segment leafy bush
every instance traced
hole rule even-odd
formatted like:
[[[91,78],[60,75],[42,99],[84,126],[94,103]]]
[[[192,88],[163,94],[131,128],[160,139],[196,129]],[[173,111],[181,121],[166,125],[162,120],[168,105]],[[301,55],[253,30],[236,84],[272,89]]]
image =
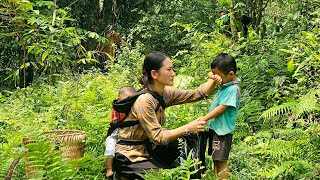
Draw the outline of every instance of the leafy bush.
[[[76,170],[68,162],[63,169],[67,172],[71,171],[73,175],[69,175],[65,174],[64,178],[68,178],[76,176],[84,178],[99,177],[103,177],[104,162],[103,161],[104,143],[108,126],[108,122],[112,99],[116,98],[116,93],[110,80],[106,77],[100,74],[94,74],[80,75],[73,78],[68,78],[58,82],[55,86],[46,85],[44,84],[31,86],[27,88],[10,93],[1,96],[0,121],[3,124],[1,134],[1,138],[0,155],[2,162],[7,162],[1,165],[0,169],[7,169],[13,159],[21,155],[22,138],[29,135],[43,132],[48,130],[63,129],[76,129],[85,131],[88,137],[86,142],[85,157],[79,161]],[[42,172],[47,176],[61,178],[60,168],[55,169],[54,161],[38,160],[40,162],[45,161],[52,169],[46,169]],[[15,175],[23,175],[23,169],[17,168]],[[43,145],[43,152],[39,148],[39,153],[45,154],[49,151]],[[1,172],[1,177],[4,177],[5,172]],[[47,157],[55,159],[56,155],[52,154],[53,157]],[[91,172],[100,172],[98,175]]]

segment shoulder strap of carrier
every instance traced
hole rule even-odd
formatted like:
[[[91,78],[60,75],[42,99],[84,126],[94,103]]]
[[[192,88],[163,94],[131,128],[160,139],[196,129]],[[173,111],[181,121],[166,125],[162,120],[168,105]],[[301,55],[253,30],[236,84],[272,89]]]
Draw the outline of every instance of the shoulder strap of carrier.
[[[166,108],[166,104],[162,97],[156,92],[154,91],[147,90],[143,90],[138,92],[135,94],[136,95],[130,96],[120,101],[114,100],[112,104],[114,109],[118,112],[120,112],[124,113],[129,114],[130,111],[132,106],[138,97],[143,94],[147,93],[151,94],[154,98],[158,100],[159,103],[162,107],[164,109]],[[156,111],[158,109],[157,107]]]
[[[166,104],[162,97],[156,92],[154,91],[147,90],[143,90],[141,91],[140,91],[133,96],[131,96],[120,101],[116,101],[116,100],[112,102],[113,107],[116,111],[126,113],[127,117],[131,109],[131,108],[134,103],[139,96],[143,94],[147,93],[151,94],[154,98],[158,100],[159,103],[158,104],[155,110],[156,113],[159,110],[160,106],[164,109],[166,108]],[[114,123],[110,123],[110,126],[107,134],[108,136],[117,128],[130,127],[139,124],[139,121],[121,121],[123,122]]]
[[[159,103],[156,109],[154,110],[157,112],[160,106],[161,106],[164,110],[167,106],[164,100],[159,94],[160,93],[158,93],[154,91],[147,90],[144,90],[140,91],[141,93],[142,94],[148,93],[152,95],[155,99],[157,99]]]

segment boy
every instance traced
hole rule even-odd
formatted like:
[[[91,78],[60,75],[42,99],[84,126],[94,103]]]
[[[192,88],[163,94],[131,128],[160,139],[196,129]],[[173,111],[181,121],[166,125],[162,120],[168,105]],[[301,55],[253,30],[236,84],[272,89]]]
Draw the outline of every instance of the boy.
[[[118,128],[114,130],[111,135],[106,138],[105,147],[106,145],[105,153],[106,159],[105,163],[106,167],[106,176],[108,177],[112,177],[113,173],[112,169],[113,159],[115,155],[115,148],[118,138],[119,129]],[[120,89],[118,96],[118,101],[122,100],[130,96],[134,96],[133,95],[138,92],[132,87],[128,86]],[[111,122],[118,122],[127,116],[123,113],[120,113],[116,111],[112,108],[112,113]]]
[[[217,93],[214,98],[210,107],[210,112],[201,118],[206,121],[211,133],[210,134],[209,143],[213,144],[212,150],[213,154],[212,155],[214,163],[214,173],[218,175],[220,179],[228,179],[228,164],[227,162],[231,148],[232,139],[232,135],[235,129],[235,123],[237,116],[237,112],[239,107],[239,103],[240,93],[239,84],[240,80],[237,78],[236,73],[237,68],[235,59],[231,56],[225,53],[221,53],[215,58],[211,64],[211,69],[212,73],[209,73],[209,77],[213,79],[216,78],[216,75],[220,76],[222,79],[221,85]]]

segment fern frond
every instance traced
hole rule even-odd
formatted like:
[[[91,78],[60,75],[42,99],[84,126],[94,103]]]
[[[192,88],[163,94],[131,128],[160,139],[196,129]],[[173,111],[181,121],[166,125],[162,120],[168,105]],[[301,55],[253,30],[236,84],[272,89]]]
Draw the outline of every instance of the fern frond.
[[[286,161],[280,164],[280,166],[276,165],[274,165],[274,168],[269,171],[266,175],[268,175],[265,177],[275,179],[282,178],[286,179],[289,178],[289,179],[293,177],[303,177],[307,175],[308,173],[309,172],[313,170],[313,168],[311,164],[307,161],[303,160],[299,160],[295,161]]]
[[[292,100],[288,102],[282,104],[271,108],[267,110],[262,113],[261,117],[266,118],[270,118],[281,114],[292,113],[298,117],[302,117],[300,116],[304,114],[316,111],[320,111],[320,106],[318,102],[320,98],[320,89],[316,88],[315,89],[311,89],[310,92],[302,96],[297,100],[296,101]]]
[[[314,111],[318,111],[320,110],[320,106],[318,102],[320,95],[320,89],[311,89],[310,92],[300,98],[299,99],[299,104],[296,108],[294,112],[297,116],[298,117],[306,113],[309,113]]]
[[[273,117],[277,115],[284,114],[294,111],[296,107],[298,104],[298,102],[296,101],[291,101],[284,103],[280,105],[273,107],[272,107],[269,109],[263,112],[261,116],[266,119],[269,118]]]
[[[104,0],[99,0],[99,11],[101,12],[103,8],[104,4]]]
[[[272,139],[265,143],[260,143],[255,147],[260,150],[258,150],[253,153],[258,154],[259,154],[269,158],[271,158],[279,162],[284,160],[289,159],[301,153],[301,151],[298,146],[297,148],[295,145],[295,142],[293,141],[287,141],[279,139]]]

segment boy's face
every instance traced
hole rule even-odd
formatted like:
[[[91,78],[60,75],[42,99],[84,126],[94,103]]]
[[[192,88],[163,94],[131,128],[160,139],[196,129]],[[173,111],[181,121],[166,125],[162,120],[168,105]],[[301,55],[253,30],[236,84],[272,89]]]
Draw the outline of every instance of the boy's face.
[[[222,11],[222,12],[219,13],[220,17],[221,17],[226,14]]]
[[[218,75],[222,78],[222,82],[221,84],[227,83],[233,81],[235,77],[235,75],[233,71],[231,71],[226,75],[217,68],[213,68],[215,69],[211,69],[211,70],[213,74]]]

